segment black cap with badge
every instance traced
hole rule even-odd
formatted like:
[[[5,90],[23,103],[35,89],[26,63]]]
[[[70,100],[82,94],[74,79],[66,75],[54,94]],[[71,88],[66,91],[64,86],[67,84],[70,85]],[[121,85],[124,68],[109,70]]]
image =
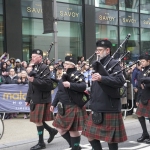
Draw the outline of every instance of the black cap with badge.
[[[65,58],[65,62],[67,62],[73,65],[77,64],[76,63],[76,61],[74,57],[70,56],[66,56]]]
[[[146,54],[142,54],[139,58],[139,60],[140,60],[144,59],[148,61],[149,59],[150,61],[150,55]]]
[[[98,40],[96,43],[96,47],[101,47],[110,48],[111,49],[112,48],[112,44],[109,40],[105,39],[103,40]]]
[[[32,54],[37,54],[42,56],[43,58],[43,51],[39,49],[34,49],[33,51],[32,49]]]

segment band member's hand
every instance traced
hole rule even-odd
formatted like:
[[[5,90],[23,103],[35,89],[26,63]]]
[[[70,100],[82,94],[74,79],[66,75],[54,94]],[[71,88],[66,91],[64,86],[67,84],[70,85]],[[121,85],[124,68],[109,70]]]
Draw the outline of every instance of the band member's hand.
[[[101,81],[101,75],[98,73],[94,73],[92,76],[92,81]]]
[[[54,110],[54,106],[51,106],[50,109],[51,112],[55,111]]]
[[[70,89],[70,82],[66,81],[64,82],[63,83],[64,87],[69,87]]]
[[[136,106],[140,105],[139,104],[139,102],[136,102]]]
[[[141,88],[144,89],[144,84],[141,84]]]
[[[25,105],[28,106],[31,104],[29,102],[25,102]]]
[[[28,81],[33,82],[34,78],[35,77],[29,77],[28,75]]]
[[[137,92],[139,90],[136,88],[134,88],[134,92]]]

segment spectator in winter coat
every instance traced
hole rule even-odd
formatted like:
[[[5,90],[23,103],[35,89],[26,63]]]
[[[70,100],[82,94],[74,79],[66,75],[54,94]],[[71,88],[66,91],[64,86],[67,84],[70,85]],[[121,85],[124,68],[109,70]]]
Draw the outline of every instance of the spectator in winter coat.
[[[9,74],[9,75],[6,79],[6,84],[17,84],[18,82],[18,76],[16,74],[14,69],[10,69]]]

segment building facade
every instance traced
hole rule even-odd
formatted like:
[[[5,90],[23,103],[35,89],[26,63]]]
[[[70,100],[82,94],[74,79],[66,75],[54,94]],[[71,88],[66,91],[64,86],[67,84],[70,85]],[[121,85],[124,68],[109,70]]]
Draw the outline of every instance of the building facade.
[[[57,20],[57,24],[58,54],[58,58],[64,59],[65,55],[74,55],[75,57],[82,56],[88,57],[94,52],[95,48],[95,44],[96,40],[108,38],[112,43],[112,53],[121,45],[128,33],[132,34],[130,38],[123,46],[120,50],[119,54],[125,51],[130,51],[130,55],[128,57],[129,60],[134,60],[138,59],[139,54],[144,53],[150,54],[150,0],[57,0]],[[4,52],[9,52],[11,57],[20,58],[23,60],[27,60],[30,58],[31,50],[37,48],[44,50],[45,54],[48,49],[50,45],[54,40],[54,33],[43,34],[42,4],[41,0],[0,0],[0,55]],[[54,58],[54,46],[51,51],[50,58]]]

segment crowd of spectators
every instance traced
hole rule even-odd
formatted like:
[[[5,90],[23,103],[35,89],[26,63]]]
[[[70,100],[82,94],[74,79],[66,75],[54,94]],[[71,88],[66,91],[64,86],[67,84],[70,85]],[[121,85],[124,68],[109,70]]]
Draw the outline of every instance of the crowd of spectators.
[[[9,54],[5,53],[0,57],[0,67],[1,65],[0,72],[0,84],[28,84],[28,80],[27,76],[28,74],[32,69],[32,62],[21,61],[19,58],[9,58]],[[50,73],[50,78],[52,78],[59,81],[60,80],[62,76],[64,71],[65,71],[63,67],[63,60],[59,59],[56,61],[51,62],[51,60],[45,58],[43,62],[49,67]],[[85,79],[86,85],[87,83],[87,88],[91,86],[91,77],[92,71],[88,63],[85,61],[83,56],[81,56],[80,58],[79,56],[76,66],[77,70],[80,70],[83,74]],[[129,85],[133,85],[135,94],[136,96],[137,91],[136,87],[137,83],[137,75],[140,70],[141,70],[140,65],[139,66],[134,65],[129,71],[125,73],[126,79],[131,81]],[[128,104],[128,108],[132,107],[131,106],[131,92],[129,86],[127,88],[126,100],[128,102],[124,103],[126,104],[125,108]],[[13,118],[17,117],[17,114],[15,113],[11,113],[13,114],[7,114],[5,118]],[[24,114],[24,115],[25,120],[28,116],[28,114]],[[132,109],[131,113],[131,115],[133,111]]]
[[[19,58],[9,58],[9,54],[8,53],[4,53],[0,58],[0,84],[28,84],[28,80],[27,76],[28,74],[32,69],[32,62],[21,61]],[[62,76],[64,71],[63,66],[63,61],[60,59],[54,62],[52,62],[48,59],[44,59],[44,63],[49,67],[50,71],[50,78],[52,78],[56,80],[60,80]],[[90,74],[91,76],[91,73],[89,69],[88,71],[89,64],[87,64],[81,69],[82,64],[85,63],[84,58],[85,57],[81,57],[76,65],[76,66],[78,70],[82,70],[84,75],[85,75],[85,79],[88,84],[90,84],[91,83],[87,81],[91,79]],[[8,113],[5,115],[5,119],[15,118],[17,117],[17,113]],[[24,114],[24,119],[28,118],[28,114]],[[87,71],[84,70],[87,69]]]

